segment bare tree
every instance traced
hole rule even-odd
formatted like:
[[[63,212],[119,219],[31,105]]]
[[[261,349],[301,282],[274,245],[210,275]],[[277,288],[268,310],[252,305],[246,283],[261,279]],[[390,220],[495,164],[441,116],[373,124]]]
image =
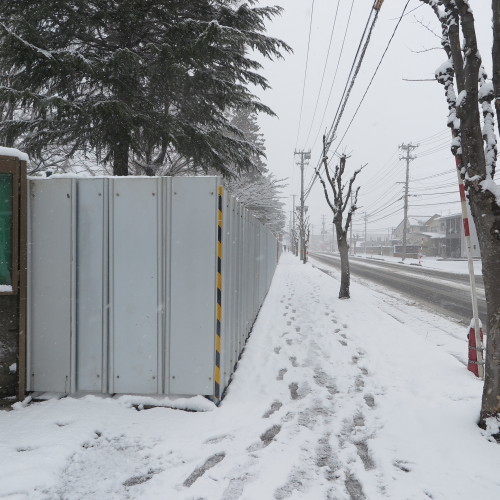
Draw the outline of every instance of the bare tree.
[[[500,417],[500,279],[500,188],[494,181],[497,153],[497,144],[494,123],[494,112],[491,103],[496,96],[497,113],[499,109],[499,59],[498,32],[500,28],[498,0],[493,0],[495,42],[492,52],[494,56],[494,86],[487,78],[478,49],[473,12],[467,0],[420,0],[432,7],[441,24],[442,34],[442,45],[449,59],[436,71],[436,78],[444,86],[449,109],[448,124],[453,134],[452,151],[464,183],[479,241],[487,307],[487,347],[485,371],[485,380],[480,418],[480,425],[485,428],[487,417]],[[481,127],[480,106],[483,114],[483,126]],[[458,91],[458,98],[455,90],[455,84]]]
[[[323,154],[322,163],[327,180],[331,190],[331,194],[318,168],[316,174],[322,184],[326,200],[332,212],[341,262],[341,282],[339,294],[339,299],[350,298],[350,288],[349,247],[347,237],[353,215],[357,208],[357,202],[359,187],[353,190],[353,185],[357,176],[363,167],[355,171],[351,178],[347,182],[343,183],[343,178],[345,173],[346,161],[348,157],[344,154],[340,156],[340,163],[336,166],[334,171],[331,173],[328,163],[326,137],[323,137]]]

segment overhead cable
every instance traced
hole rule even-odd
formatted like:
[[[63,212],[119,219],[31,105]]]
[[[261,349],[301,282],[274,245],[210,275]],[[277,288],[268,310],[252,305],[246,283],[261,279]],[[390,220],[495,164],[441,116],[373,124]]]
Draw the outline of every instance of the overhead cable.
[[[300,132],[304,101],[306,82],[308,66],[310,49],[311,34],[312,30],[312,25],[314,10],[314,6],[315,0],[313,0],[312,3],[310,19],[309,28],[308,42],[307,47],[306,62],[304,72],[302,92],[301,104],[300,108],[299,121],[297,132],[296,143],[295,149],[297,149],[298,141]]]
[[[342,0],[338,0],[333,23],[330,35],[329,43],[326,56],[322,75],[317,97],[316,102],[307,136],[307,137],[305,142],[307,146],[312,129],[316,115],[317,110],[321,93],[323,87],[324,79],[329,58],[333,37],[336,25],[339,8]]]

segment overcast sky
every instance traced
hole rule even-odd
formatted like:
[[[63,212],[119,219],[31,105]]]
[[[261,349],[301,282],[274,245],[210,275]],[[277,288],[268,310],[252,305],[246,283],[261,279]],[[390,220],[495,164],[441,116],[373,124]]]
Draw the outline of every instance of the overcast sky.
[[[341,144],[339,140],[343,137],[401,14],[406,0],[384,0],[366,55],[338,129],[338,139],[333,143],[331,153],[337,148],[339,153],[348,153],[349,175],[361,165],[368,164],[359,178],[360,194],[354,231],[362,235],[364,231],[364,212],[368,214],[368,233],[386,234],[403,219],[403,186],[406,164],[398,158],[404,153],[397,147],[403,143],[420,144],[414,153],[417,157],[410,165],[410,215],[430,216],[436,213],[443,215],[460,211],[454,161],[449,151],[450,133],[446,126],[447,108],[442,87],[436,82],[409,82],[402,79],[432,79],[434,71],[446,58],[438,37],[439,25],[430,8],[416,0],[411,0],[407,10],[367,96]],[[295,150],[312,150],[312,159],[305,172],[306,188],[313,177],[313,165],[317,165],[321,151],[321,136],[333,121],[361,35],[368,18],[372,0],[355,0],[341,58],[339,56],[353,0],[261,0],[261,5],[280,5],[285,9],[282,16],[268,24],[268,34],[282,39],[292,46],[294,53],[286,56],[283,61],[265,62],[263,72],[273,89],[257,93],[276,113],[279,118],[260,117],[259,122],[265,136],[269,169],[280,178],[288,177],[289,186],[284,193],[287,209],[291,211],[292,195],[300,193],[300,171],[293,154]],[[487,71],[491,77],[491,2],[487,0],[469,0],[475,14],[481,54]],[[332,215],[325,201],[320,183],[316,182],[306,202],[315,234],[321,230],[322,214],[330,224]],[[312,26],[302,114],[301,106],[311,14],[313,8]],[[337,6],[338,10],[326,71],[325,63]],[[323,72],[325,71],[322,88],[319,93]],[[330,103],[326,105],[331,87]]]

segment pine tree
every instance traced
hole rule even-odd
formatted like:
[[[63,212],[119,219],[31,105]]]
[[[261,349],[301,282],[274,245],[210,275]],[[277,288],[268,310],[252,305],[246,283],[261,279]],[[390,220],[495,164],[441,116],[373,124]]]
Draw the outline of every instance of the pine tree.
[[[247,142],[253,146],[254,150],[252,161],[256,168],[252,170],[243,170],[236,164],[232,166],[233,175],[225,181],[226,189],[242,203],[258,220],[267,225],[275,235],[282,235],[286,220],[285,213],[283,209],[284,205],[280,198],[281,190],[286,187],[283,179],[277,179],[269,173],[265,161],[265,141],[258,124],[256,114],[245,108],[240,108],[234,112],[230,124],[237,129]]]
[[[112,165],[114,175],[127,175],[131,164],[144,166],[144,172],[152,174],[164,165],[169,154],[175,153],[191,164],[226,174],[228,163],[236,163],[243,169],[254,169],[255,150],[230,123],[228,109],[244,106],[251,110],[272,114],[248,89],[249,83],[266,89],[269,83],[258,72],[261,65],[250,56],[252,50],[268,58],[280,58],[282,52],[291,50],[284,42],[265,35],[265,21],[281,13],[278,7],[256,7],[254,0],[243,3],[232,0],[45,0],[19,0],[3,5],[0,15],[0,108],[16,110],[0,122],[0,141],[21,147],[35,159],[43,157],[45,151],[59,147],[67,157],[91,150],[102,163]]]

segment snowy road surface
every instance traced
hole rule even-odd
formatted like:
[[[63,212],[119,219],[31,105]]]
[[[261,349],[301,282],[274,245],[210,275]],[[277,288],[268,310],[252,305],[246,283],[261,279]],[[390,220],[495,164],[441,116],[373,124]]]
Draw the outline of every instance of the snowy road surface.
[[[206,412],[191,412],[162,408],[137,411],[124,400],[104,399],[90,396],[33,404],[0,414],[0,499],[163,499],[252,500],[291,499],[498,500],[500,496],[500,446],[488,440],[475,424],[480,404],[481,384],[464,367],[466,346],[461,326],[353,283],[351,301],[337,300],[338,281],[287,254],[283,257],[227,396],[219,408],[205,404]]]
[[[452,316],[466,325],[470,324],[472,313],[470,287],[468,275],[445,272],[414,266],[389,263],[375,259],[357,259],[350,259],[350,266],[351,276],[355,279],[367,280],[400,292],[406,296],[416,299],[419,304],[437,312]],[[486,324],[486,303],[482,276],[477,276],[476,281],[479,315],[480,319]],[[310,257],[312,261],[340,269],[340,259],[338,255],[314,254]]]

